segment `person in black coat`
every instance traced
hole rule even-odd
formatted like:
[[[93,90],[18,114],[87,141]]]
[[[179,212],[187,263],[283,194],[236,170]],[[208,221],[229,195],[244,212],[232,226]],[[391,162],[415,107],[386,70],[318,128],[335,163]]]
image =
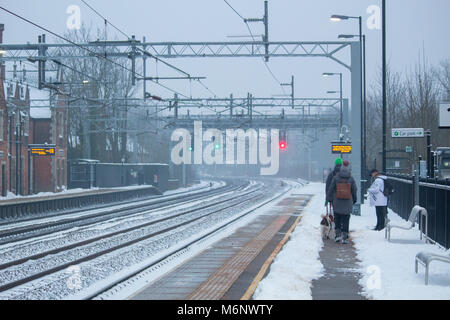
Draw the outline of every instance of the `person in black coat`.
[[[349,166],[342,166],[338,174],[333,178],[327,194],[327,200],[333,204],[335,221],[336,241],[346,243],[349,235],[349,224],[350,216],[353,210],[353,206],[357,201],[357,187],[354,179],[351,175]]]
[[[341,158],[337,158],[335,162],[335,167],[333,171],[331,171],[327,177],[326,182],[326,186],[325,195],[327,195],[329,190],[329,188],[333,179],[340,170],[343,164],[343,160]],[[328,205],[328,201],[326,201],[325,204],[326,207]]]

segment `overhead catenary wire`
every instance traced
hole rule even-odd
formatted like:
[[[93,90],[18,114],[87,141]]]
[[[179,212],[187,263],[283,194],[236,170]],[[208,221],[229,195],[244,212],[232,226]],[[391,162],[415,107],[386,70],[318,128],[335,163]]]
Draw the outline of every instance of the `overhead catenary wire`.
[[[155,60],[157,61],[155,62],[160,62],[186,76],[191,79],[191,75],[183,70],[163,60],[156,56],[141,48],[137,47],[136,49],[145,55]],[[84,0],[81,0],[84,4],[100,17],[105,21],[105,23],[109,24],[114,28],[120,33],[125,36],[128,40],[133,39],[128,34],[113,24],[103,15],[97,10],[90,5]]]
[[[0,9],[28,23],[60,39],[69,43],[86,51],[90,53],[94,56],[100,59],[103,59],[131,73],[140,77],[144,76],[126,67],[121,64],[114,61],[86,47],[56,33],[20,15],[5,8],[0,5]],[[152,80],[149,80],[155,83],[169,91],[170,91],[184,97],[188,98],[187,96],[177,91],[166,86],[156,82]]]
[[[248,23],[244,17],[226,0],[222,0],[243,20],[252,38],[253,42],[256,42],[255,38]],[[282,90],[284,94],[286,93],[281,83],[275,75],[265,60],[262,57],[265,66],[268,71],[276,82],[278,83]],[[259,54],[259,47],[258,49],[257,48]]]

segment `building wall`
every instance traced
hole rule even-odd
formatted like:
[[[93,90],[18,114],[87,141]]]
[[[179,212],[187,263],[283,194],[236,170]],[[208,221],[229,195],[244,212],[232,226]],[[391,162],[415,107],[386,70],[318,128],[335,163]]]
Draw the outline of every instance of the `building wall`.
[[[53,192],[54,190],[52,183],[52,157],[38,156],[34,156],[32,161],[33,163],[32,171],[33,181],[33,193],[48,192]],[[52,144],[51,137],[51,119],[32,119],[32,125],[33,144]]]
[[[7,129],[8,125],[6,104],[4,92],[3,82],[0,78],[0,194],[5,197],[7,192],[9,183],[8,178],[8,172],[9,168],[8,163],[8,142]]]

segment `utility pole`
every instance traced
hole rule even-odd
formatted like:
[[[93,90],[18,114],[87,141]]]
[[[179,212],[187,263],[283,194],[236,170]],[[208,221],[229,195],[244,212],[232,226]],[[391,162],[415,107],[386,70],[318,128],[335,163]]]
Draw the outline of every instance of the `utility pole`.
[[[253,18],[245,19],[244,20],[245,23],[252,22],[263,22],[263,23],[265,27],[265,33],[263,39],[263,40],[265,47],[265,61],[268,62],[269,60],[269,25],[268,6],[268,2],[267,0],[264,2],[264,6],[265,12],[264,17],[261,19],[257,18]]]
[[[230,94],[230,118],[234,117],[233,116],[233,94]]]
[[[144,79],[146,78],[146,59],[147,59],[146,55],[143,55],[143,73]],[[146,89],[146,81],[144,80],[143,83],[143,96],[144,102],[147,98]],[[145,46],[146,41],[146,37],[143,37],[143,49],[145,52],[146,48],[146,44]]]
[[[135,86],[136,84],[136,39],[135,35],[132,35],[132,51],[130,55],[130,57],[132,64],[132,86]]]
[[[295,103],[295,94],[294,81],[294,77],[292,74],[291,83],[282,83],[281,86],[290,86],[291,88],[291,103],[292,109],[294,109]]]

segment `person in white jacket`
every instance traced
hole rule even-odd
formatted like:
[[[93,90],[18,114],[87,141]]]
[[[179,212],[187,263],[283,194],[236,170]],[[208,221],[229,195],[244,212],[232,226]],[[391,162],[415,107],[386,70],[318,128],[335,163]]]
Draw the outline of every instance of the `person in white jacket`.
[[[371,175],[374,180],[373,184],[371,186],[368,190],[369,195],[370,199],[370,206],[376,208],[377,224],[373,230],[380,231],[384,229],[386,225],[386,220],[388,212],[387,208],[388,204],[388,198],[384,194],[384,187],[385,183],[384,183],[387,178],[386,176],[382,175],[375,169],[371,171]]]

